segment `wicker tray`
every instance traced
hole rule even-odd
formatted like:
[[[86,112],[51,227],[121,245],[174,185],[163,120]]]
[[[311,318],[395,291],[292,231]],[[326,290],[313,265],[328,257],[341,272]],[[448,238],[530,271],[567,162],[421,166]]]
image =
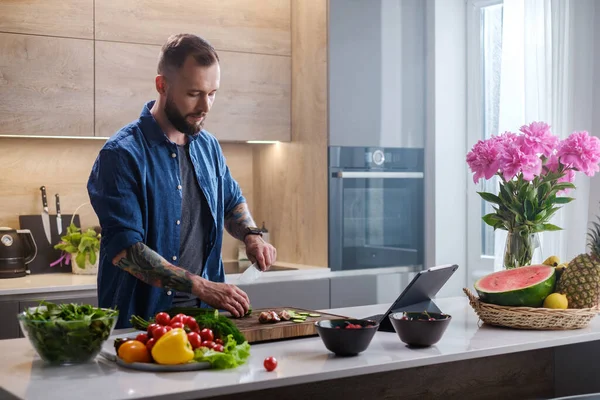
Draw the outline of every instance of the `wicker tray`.
[[[581,309],[557,309],[522,307],[512,307],[495,305],[481,302],[469,289],[465,288],[463,290],[469,299],[469,303],[481,320],[485,323],[492,325],[519,329],[540,330],[563,330],[578,329],[586,327],[599,311],[597,307]]]

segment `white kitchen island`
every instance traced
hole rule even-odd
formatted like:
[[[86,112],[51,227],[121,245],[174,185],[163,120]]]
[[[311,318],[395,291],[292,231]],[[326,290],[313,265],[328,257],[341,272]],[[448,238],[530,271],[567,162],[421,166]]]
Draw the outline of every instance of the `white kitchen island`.
[[[523,331],[481,326],[464,296],[435,300],[442,310],[454,317],[441,341],[432,347],[423,349],[411,349],[404,345],[394,333],[378,332],[366,351],[355,357],[341,358],[327,352],[319,337],[290,340],[253,345],[248,363],[234,370],[175,373],[149,373],[123,369],[99,356],[96,361],[84,365],[64,367],[50,367],[42,362],[26,339],[5,340],[0,342],[0,398],[59,400],[78,399],[195,399],[217,397],[224,399],[365,398],[475,398],[551,398],[555,396],[596,391],[600,385],[596,361],[600,356],[600,319],[594,319],[589,327],[580,330],[560,331]],[[330,310],[335,314],[363,317],[386,311],[387,304]],[[274,372],[266,372],[263,367],[263,359],[269,356],[275,356],[280,363]],[[110,338],[106,346],[113,346]]]

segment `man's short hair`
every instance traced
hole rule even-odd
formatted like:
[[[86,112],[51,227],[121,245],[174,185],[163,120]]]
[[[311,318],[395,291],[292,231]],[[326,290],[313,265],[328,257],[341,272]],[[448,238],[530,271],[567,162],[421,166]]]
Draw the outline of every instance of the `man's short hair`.
[[[166,42],[162,47],[160,54],[157,70],[159,75],[166,75],[167,73],[177,71],[182,67],[188,56],[192,55],[197,63],[201,66],[208,67],[219,62],[219,57],[214,47],[206,40],[196,35],[190,34],[177,34],[169,37]]]

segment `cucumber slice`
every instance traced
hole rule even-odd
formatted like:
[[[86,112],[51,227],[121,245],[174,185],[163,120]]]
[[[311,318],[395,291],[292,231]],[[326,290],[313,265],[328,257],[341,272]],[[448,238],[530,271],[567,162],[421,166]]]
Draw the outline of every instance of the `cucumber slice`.
[[[307,316],[311,313],[307,312],[298,312],[295,314],[302,316]]]
[[[312,313],[308,315],[310,316],[308,317],[319,317],[322,315],[317,313]]]
[[[306,321],[303,319],[292,319],[291,321],[295,323],[302,323]]]

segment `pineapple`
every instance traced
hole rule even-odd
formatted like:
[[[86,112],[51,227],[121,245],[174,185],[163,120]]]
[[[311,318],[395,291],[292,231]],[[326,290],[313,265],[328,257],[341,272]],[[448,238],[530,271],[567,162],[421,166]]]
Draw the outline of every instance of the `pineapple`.
[[[587,254],[581,254],[575,257],[564,270],[558,282],[557,291],[566,294],[570,308],[590,308],[598,305],[600,290],[600,223],[592,222],[593,226],[588,234],[589,240],[588,246],[591,252]]]

